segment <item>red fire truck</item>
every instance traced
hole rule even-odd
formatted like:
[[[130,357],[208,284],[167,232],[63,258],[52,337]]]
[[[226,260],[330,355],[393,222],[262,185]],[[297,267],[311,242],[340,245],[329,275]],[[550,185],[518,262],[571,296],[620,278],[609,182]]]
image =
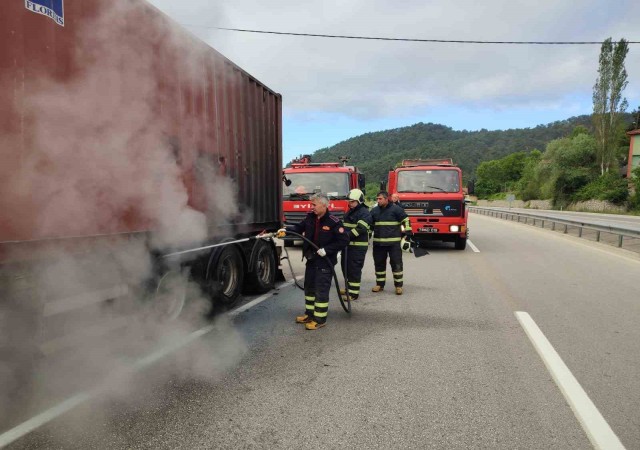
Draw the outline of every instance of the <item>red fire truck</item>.
[[[330,200],[329,211],[335,216],[342,219],[348,208],[347,196],[350,190],[356,188],[361,189],[364,193],[365,178],[357,167],[347,165],[349,157],[341,157],[339,162],[311,163],[311,155],[304,155],[292,161],[290,167],[283,169],[283,203],[284,223],[287,225],[299,222],[311,209],[310,196],[319,192],[326,194]]]
[[[410,160],[403,160],[400,166],[389,172],[388,181],[388,190],[390,194],[397,193],[399,197],[401,205],[409,216],[413,233],[413,237],[416,242],[431,240],[454,242],[456,250],[465,250],[468,234],[467,220],[468,216],[462,184],[462,170],[454,165],[451,158],[444,159]]]

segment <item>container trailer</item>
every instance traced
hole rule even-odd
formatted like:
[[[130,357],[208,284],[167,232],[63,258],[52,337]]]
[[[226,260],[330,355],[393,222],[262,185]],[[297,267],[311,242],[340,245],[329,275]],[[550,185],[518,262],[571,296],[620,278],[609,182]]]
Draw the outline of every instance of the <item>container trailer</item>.
[[[37,340],[41,351],[52,352],[63,347],[69,335],[81,337],[89,325],[77,316],[102,318],[105,306],[119,299],[144,299],[167,317],[178,317],[184,306],[188,281],[193,281],[215,309],[233,306],[243,291],[265,292],[272,288],[279,271],[279,250],[272,242],[253,238],[259,231],[279,229],[282,217],[282,97],[217,51],[190,34],[144,0],[5,0],[0,3],[0,304],[3,344],[0,355],[15,355]]]

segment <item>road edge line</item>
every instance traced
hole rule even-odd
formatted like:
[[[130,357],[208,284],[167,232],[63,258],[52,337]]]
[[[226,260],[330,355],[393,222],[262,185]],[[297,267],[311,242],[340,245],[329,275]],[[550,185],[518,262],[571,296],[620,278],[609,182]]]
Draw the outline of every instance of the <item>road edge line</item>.
[[[91,390],[77,393],[54,406],[30,418],[16,426],[0,434],[0,449],[23,437],[68,412],[81,404],[90,400],[99,394],[104,387],[105,383],[101,383],[101,385]],[[182,347],[212,331],[216,327],[212,324],[195,331],[169,346],[158,349],[134,362],[131,367],[122,372],[134,373],[143,369]],[[273,290],[226,314],[229,316],[234,317],[267,299],[273,296]],[[293,284],[295,280],[291,279],[278,285],[275,289],[283,288]],[[122,375],[117,372],[112,375]],[[299,276],[295,279],[303,278]]]
[[[587,435],[595,449],[625,449],[621,442],[564,362],[529,314],[518,310],[514,314],[550,373]]]

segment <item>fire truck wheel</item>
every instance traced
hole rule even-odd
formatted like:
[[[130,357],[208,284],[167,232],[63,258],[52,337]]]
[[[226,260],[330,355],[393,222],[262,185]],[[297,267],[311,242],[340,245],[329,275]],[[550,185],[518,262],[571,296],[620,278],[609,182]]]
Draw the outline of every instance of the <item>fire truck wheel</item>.
[[[458,250],[465,250],[467,242],[467,238],[466,237],[462,238],[461,237],[457,237],[455,241],[455,249]]]
[[[259,294],[267,292],[275,287],[275,280],[277,269],[273,246],[267,242],[258,240],[255,245],[251,256],[250,265],[247,276],[246,291],[249,293],[255,293]]]

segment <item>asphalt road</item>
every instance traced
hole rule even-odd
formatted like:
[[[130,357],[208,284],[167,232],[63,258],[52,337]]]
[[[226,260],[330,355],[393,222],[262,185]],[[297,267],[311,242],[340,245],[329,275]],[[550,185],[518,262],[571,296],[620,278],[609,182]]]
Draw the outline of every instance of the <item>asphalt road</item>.
[[[351,317],[342,311],[333,293],[327,327],[311,332],[293,322],[303,308],[303,293],[290,285],[238,316],[219,319],[211,332],[130,376],[110,377],[108,387],[76,408],[11,444],[9,448],[450,448],[524,448],[583,449],[592,447],[587,434],[514,313],[528,312],[625,448],[640,448],[640,302],[639,287],[640,259],[632,254],[592,242],[515,223],[473,214],[470,219],[471,239],[477,250],[455,251],[450,245],[434,245],[431,254],[418,259],[405,255],[405,294],[397,297],[390,288],[379,294],[369,292],[374,280],[371,254],[367,255],[362,298],[354,303]],[[303,273],[298,248],[289,250],[298,275]]]

